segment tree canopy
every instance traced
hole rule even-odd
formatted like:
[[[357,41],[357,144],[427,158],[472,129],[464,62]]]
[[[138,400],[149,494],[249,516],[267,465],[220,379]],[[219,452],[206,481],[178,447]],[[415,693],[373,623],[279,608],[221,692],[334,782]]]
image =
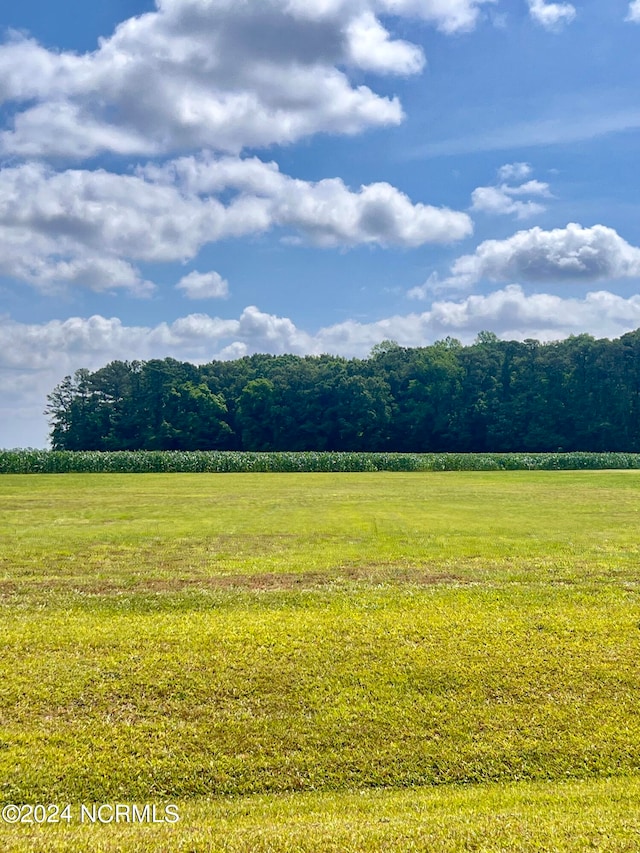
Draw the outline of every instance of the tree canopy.
[[[48,397],[52,447],[69,450],[119,450],[142,449],[177,450],[332,450],[336,451],[491,452],[615,451],[640,452],[640,333],[639,329],[613,341],[582,335],[551,343],[503,341],[490,332],[482,332],[471,347],[451,338],[421,348],[405,348],[390,340],[376,346],[367,359],[346,359],[334,356],[252,355],[233,361],[216,361],[198,366],[169,358],[138,362],[115,361],[92,373],[84,368],[65,378]]]

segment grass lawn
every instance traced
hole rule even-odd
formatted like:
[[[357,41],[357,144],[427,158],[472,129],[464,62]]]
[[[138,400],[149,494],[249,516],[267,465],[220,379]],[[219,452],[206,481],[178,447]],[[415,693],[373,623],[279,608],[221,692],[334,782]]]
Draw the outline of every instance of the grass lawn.
[[[3,475],[0,479],[0,796],[3,803],[70,803],[75,817],[81,803],[176,803],[182,819],[173,825],[0,825],[0,848],[13,851],[445,851],[636,850],[640,848],[640,472],[550,472],[197,475]]]

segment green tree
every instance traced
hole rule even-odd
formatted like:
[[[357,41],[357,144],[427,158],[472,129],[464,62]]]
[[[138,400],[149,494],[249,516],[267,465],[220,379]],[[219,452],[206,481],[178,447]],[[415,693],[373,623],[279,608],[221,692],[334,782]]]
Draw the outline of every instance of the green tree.
[[[222,449],[227,445],[232,434],[232,429],[226,421],[227,407],[224,398],[221,394],[214,394],[204,381],[198,384],[188,381],[171,388],[164,407],[164,417],[161,427],[162,443],[166,449],[185,450],[205,450]]]
[[[245,450],[267,451],[276,449],[275,444],[277,429],[275,408],[276,404],[275,386],[268,378],[251,379],[242,390],[237,404],[237,421],[241,432],[242,446]]]

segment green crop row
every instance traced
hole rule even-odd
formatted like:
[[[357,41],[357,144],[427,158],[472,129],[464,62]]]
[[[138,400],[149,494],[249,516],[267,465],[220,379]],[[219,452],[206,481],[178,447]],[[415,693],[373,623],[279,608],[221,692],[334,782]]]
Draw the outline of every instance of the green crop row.
[[[0,473],[139,473],[152,472],[231,473],[254,472],[357,472],[380,471],[460,471],[523,470],[634,469],[640,469],[640,454],[603,452],[533,453],[480,453],[476,454],[448,453],[419,454],[407,453],[324,452],[267,452],[225,451],[126,451],[108,452],[88,451],[0,450]]]

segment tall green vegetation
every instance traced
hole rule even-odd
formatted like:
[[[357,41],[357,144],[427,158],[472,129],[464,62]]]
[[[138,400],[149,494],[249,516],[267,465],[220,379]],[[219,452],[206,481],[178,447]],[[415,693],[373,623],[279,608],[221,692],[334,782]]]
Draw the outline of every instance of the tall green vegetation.
[[[347,359],[325,355],[314,357],[256,355],[229,362],[214,361],[201,367],[171,359],[112,363],[92,373],[83,369],[64,379],[48,397],[53,450],[152,450],[193,451],[200,450],[465,453],[589,451],[640,452],[640,334],[639,330],[612,341],[582,335],[552,343],[501,341],[493,333],[482,332],[471,347],[450,338],[427,347],[405,349],[389,341],[375,347],[368,359]]]
[[[0,474],[115,473],[163,473],[356,472],[394,471],[398,472],[421,471],[499,471],[640,469],[640,454],[603,452],[599,453],[582,452],[529,454],[525,453],[491,454],[434,453],[430,454],[311,451],[294,452],[210,451],[55,451],[25,449],[0,451]]]

